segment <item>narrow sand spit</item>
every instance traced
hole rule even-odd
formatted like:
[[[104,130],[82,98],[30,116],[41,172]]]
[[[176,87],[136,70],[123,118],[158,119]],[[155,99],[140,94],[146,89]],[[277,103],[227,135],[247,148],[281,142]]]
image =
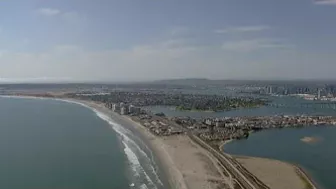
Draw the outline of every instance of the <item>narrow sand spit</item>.
[[[272,189],[284,189],[288,188],[302,189],[306,189],[306,184],[300,176],[299,176],[297,168],[291,164],[276,160],[262,158],[250,157],[237,156],[236,159],[239,162],[250,172],[259,178],[263,182]]]

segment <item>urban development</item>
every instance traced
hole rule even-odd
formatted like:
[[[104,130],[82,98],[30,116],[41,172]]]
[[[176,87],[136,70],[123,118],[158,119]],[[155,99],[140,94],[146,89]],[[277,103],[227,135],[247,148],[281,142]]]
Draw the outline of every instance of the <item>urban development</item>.
[[[3,90],[3,95],[30,96],[39,97],[71,99],[102,104],[111,111],[127,117],[136,122],[156,136],[163,137],[182,135],[189,137],[192,141],[208,151],[218,161],[217,165],[221,170],[221,174],[231,180],[231,186],[226,182],[214,179],[210,181],[218,184],[218,188],[251,189],[265,189],[270,187],[263,182],[236,160],[236,158],[224,152],[222,146],[227,142],[233,140],[243,140],[249,137],[251,133],[269,129],[290,128],[298,128],[311,126],[336,125],[336,117],[323,115],[281,115],[259,116],[225,116],[221,117],[205,116],[201,118],[197,118],[186,116],[168,116],[161,112],[153,112],[147,107],[156,106],[172,107],[177,111],[187,111],[218,112],[249,108],[257,108],[261,107],[274,106],[273,97],[277,95],[286,95],[295,98],[307,95],[313,96],[319,102],[326,99],[330,100],[333,99],[334,89],[330,87],[323,89],[320,88],[315,91],[310,93],[308,88],[302,89],[297,89],[298,92],[289,94],[293,89],[281,89],[281,87],[275,88],[271,86],[261,87],[251,86],[235,87],[236,95],[201,94],[182,92],[172,92],[168,93],[161,90],[140,90],[132,88],[116,89],[111,90],[104,88],[94,89],[88,90],[78,89],[59,94],[54,92],[46,93],[39,93],[33,92],[29,93],[18,90]],[[309,189],[317,188],[306,174],[299,168],[296,170]]]

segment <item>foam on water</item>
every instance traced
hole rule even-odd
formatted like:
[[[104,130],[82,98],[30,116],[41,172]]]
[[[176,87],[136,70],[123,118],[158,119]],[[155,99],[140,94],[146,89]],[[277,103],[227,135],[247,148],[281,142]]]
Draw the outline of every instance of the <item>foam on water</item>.
[[[156,183],[157,183],[163,186],[163,184],[158,175],[156,170],[158,170],[153,166],[157,167],[155,163],[153,155],[151,150],[143,142],[139,137],[134,135],[131,131],[123,127],[117,123],[113,121],[110,117],[94,108],[80,102],[66,99],[48,98],[42,97],[38,97],[16,96],[9,96],[1,95],[1,97],[12,98],[32,99],[49,100],[55,100],[75,104],[80,105],[86,108],[93,110],[99,118],[109,123],[115,132],[122,137],[122,142],[124,146],[124,151],[129,162],[130,162],[132,171],[135,177],[139,177],[144,176],[148,183],[148,187],[144,182],[140,186],[141,189],[148,189],[149,186],[152,189],[157,189],[156,185],[150,177],[142,166],[135,152],[135,151],[139,153],[142,157],[144,157],[147,163],[146,167],[150,169],[150,171],[155,177]],[[146,154],[136,142],[128,136],[139,139],[143,146],[150,152],[151,158]]]
[[[138,171],[139,169],[140,171],[141,166],[139,161],[135,154],[133,152],[127,145],[123,140],[122,142],[124,145],[125,146],[124,151],[129,161],[132,165],[131,167],[135,175],[135,176],[139,177],[140,175]]]
[[[158,167],[155,162],[154,158],[153,153],[149,147],[145,144],[144,143],[140,138],[139,140],[139,137],[136,136],[136,137],[142,144],[147,150],[148,151],[150,152],[150,156],[152,157],[148,157],[148,155],[144,152],[142,150],[140,151],[144,153],[143,154],[150,162],[150,168],[152,172],[155,176],[155,178],[158,182],[159,184],[163,186],[163,184],[159,177],[157,173]],[[141,148],[138,146],[137,144],[138,148]]]
[[[138,151],[141,155],[148,159],[151,163],[151,159],[148,156],[140,147],[137,143],[130,138],[127,134],[131,134],[132,136],[132,132],[118,124],[112,121],[110,117],[96,110],[95,109],[95,113],[97,114],[97,116],[104,120],[108,122],[117,133],[118,134],[123,137],[122,138],[122,142],[124,146],[124,151],[128,159],[131,164],[131,168],[134,173],[134,176],[138,177],[142,174],[143,174],[148,183],[151,188],[156,189],[157,189],[156,185],[150,177],[142,166],[134,150]],[[149,164],[148,166],[151,170],[151,171],[156,178],[155,179],[159,184],[163,185],[156,172],[153,166],[154,165]],[[147,185],[146,188],[148,188]]]
[[[141,186],[140,184],[140,189],[148,189],[147,185],[143,184]]]
[[[153,185],[155,189],[156,188],[155,185],[146,172],[141,165],[139,161],[139,160],[136,155],[126,143],[127,142],[123,141],[122,142],[124,145],[125,146],[124,151],[128,159],[132,165],[131,167],[135,176],[140,177],[140,173],[142,173],[144,174],[146,179],[152,187]]]
[[[153,175],[155,176],[155,180],[161,185],[163,185],[162,181],[160,179],[154,166],[156,166],[155,162],[153,159],[152,151],[150,151],[152,158],[148,157],[147,153],[145,153],[137,143],[129,137],[126,135],[128,134],[132,135],[134,137],[133,133],[127,129],[116,123],[112,121],[110,117],[100,112],[95,110],[97,116],[106,121],[107,121],[118,134],[123,137],[122,140],[126,142],[129,146],[130,145],[136,149],[145,159],[149,161],[148,166],[148,167]],[[149,149],[147,145],[143,144],[147,149]],[[146,171],[145,174],[147,175]]]

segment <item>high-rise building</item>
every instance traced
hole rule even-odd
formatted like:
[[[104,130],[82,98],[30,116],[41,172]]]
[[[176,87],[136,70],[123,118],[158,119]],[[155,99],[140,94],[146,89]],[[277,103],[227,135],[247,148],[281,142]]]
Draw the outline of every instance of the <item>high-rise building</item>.
[[[268,94],[272,94],[273,92],[272,86],[268,86],[267,91]]]
[[[127,107],[121,107],[120,110],[120,114],[123,115],[127,115],[128,114],[128,110]]]
[[[321,99],[321,91],[322,90],[318,89],[317,99]]]
[[[121,111],[120,110],[120,106],[117,104],[113,104],[112,107],[112,111],[117,112]]]
[[[128,112],[130,113],[134,113],[135,107],[134,105],[130,105],[129,108]]]

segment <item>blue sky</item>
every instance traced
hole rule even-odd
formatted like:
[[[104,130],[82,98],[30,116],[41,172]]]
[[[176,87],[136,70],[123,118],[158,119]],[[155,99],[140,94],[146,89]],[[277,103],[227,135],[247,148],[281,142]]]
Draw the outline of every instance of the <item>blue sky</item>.
[[[336,67],[336,0],[279,0],[275,1],[263,0],[171,0],[167,1],[139,0],[56,0],[52,1],[40,0],[13,0],[0,2],[0,81],[61,81],[65,80],[78,81],[134,81],[173,78],[198,77],[216,79],[297,79],[322,78],[335,79],[334,71]]]

